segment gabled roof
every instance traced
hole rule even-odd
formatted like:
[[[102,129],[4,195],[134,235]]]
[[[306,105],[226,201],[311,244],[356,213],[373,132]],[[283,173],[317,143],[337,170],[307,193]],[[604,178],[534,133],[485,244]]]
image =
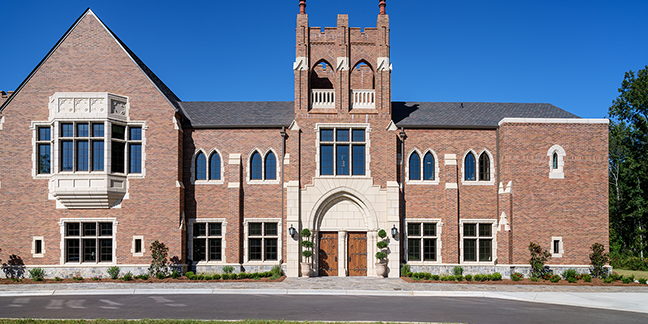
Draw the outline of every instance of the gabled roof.
[[[294,119],[294,102],[289,102],[284,102],[179,102],[180,106],[190,123],[190,127],[197,128],[233,128],[237,127],[244,128],[269,127],[288,127]]]
[[[392,118],[398,127],[430,127],[443,128],[447,127],[480,128],[497,128],[500,120],[504,118],[581,118],[551,104],[543,103],[498,103],[476,102],[461,103],[457,102],[392,102]]]
[[[89,7],[84,12],[66,32],[61,38],[20,85],[16,90],[11,97],[0,106],[0,114],[4,109],[29,81],[48,59],[65,40],[77,26],[86,15],[92,15],[118,43],[131,59],[140,69],[175,109],[176,111],[180,111],[178,103],[180,100],[150,69],[110,30],[94,13]]]

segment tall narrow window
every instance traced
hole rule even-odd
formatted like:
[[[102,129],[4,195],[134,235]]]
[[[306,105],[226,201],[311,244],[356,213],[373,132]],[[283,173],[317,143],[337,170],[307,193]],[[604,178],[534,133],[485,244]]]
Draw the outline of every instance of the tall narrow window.
[[[352,160],[353,166],[352,175],[365,175],[365,129],[352,129],[352,147],[353,153]]]
[[[265,159],[265,180],[275,180],[276,178],[276,161],[275,156],[272,152],[268,152]]]
[[[412,180],[420,180],[420,159],[419,155],[415,152],[410,156],[409,163],[409,179]]]
[[[129,127],[129,173],[142,173],[142,131],[141,127]]]
[[[111,146],[112,144],[111,157],[112,161],[111,165],[112,173],[124,173],[125,171],[124,165],[125,153],[125,126],[112,124],[112,139]]]
[[[50,142],[51,138],[51,129],[48,125],[48,127],[38,127],[37,142],[38,166],[38,174],[47,174],[51,172],[50,166],[51,156],[51,146]]]
[[[251,179],[254,180],[262,180],[262,160],[261,155],[257,152],[255,151],[252,156],[251,161]]]
[[[482,181],[490,181],[490,159],[487,153],[485,152],[484,152],[480,155],[479,160],[479,180]]]
[[[429,151],[425,156],[424,158],[423,165],[423,180],[434,180],[435,178],[435,160],[433,156]]]
[[[466,155],[464,163],[464,179],[470,181],[474,181],[476,180],[475,159],[474,155],[471,152]]]
[[[217,152],[213,152],[211,156],[209,161],[210,169],[209,176],[209,180],[220,180],[221,178],[220,171],[221,173],[221,162],[219,154]]]
[[[558,154],[555,152],[554,151],[552,158],[552,168],[554,169],[558,169]]]
[[[92,142],[91,155],[92,171],[104,171],[104,123],[92,123]]]
[[[196,180],[206,180],[206,160],[205,155],[201,152],[199,152],[195,160],[195,170]]]

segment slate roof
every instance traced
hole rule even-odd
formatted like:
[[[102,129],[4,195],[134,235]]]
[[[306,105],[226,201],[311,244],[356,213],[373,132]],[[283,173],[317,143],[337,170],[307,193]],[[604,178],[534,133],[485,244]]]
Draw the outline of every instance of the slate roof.
[[[445,127],[468,128],[495,128],[503,118],[581,118],[553,105],[545,103],[467,103],[445,102],[393,102],[392,106],[393,120],[398,127]],[[276,127],[289,126],[294,118],[294,102],[179,102],[180,107],[189,121],[189,126],[199,128],[267,127]]]
[[[482,127],[486,128],[497,127],[499,122],[504,118],[581,118],[549,103],[501,103],[469,102],[465,103],[453,102],[392,102],[392,118],[398,127]]]
[[[191,127],[198,128],[216,128],[239,127],[288,127],[294,119],[294,102],[193,102],[185,101],[178,103],[186,116],[189,119]]]

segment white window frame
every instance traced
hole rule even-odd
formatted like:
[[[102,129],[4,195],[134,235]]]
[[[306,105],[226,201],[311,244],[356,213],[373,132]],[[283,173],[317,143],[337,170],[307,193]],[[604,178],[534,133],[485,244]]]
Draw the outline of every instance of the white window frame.
[[[549,158],[549,179],[564,179],[564,159],[566,155],[566,151],[559,145],[554,145],[548,150],[547,155]],[[553,154],[556,153],[558,158],[558,168],[556,169],[553,168]]]
[[[134,257],[142,257],[145,255],[146,249],[145,245],[144,236],[142,235],[137,235],[133,236],[131,251]],[[136,240],[141,240],[141,250],[140,252],[136,252]]]
[[[561,258],[562,257],[564,253],[563,238],[561,237],[552,237],[551,240],[550,248],[551,252],[551,257],[557,258]],[[559,249],[558,253],[555,252],[554,247],[554,241],[559,241]]]
[[[60,265],[73,265],[83,267],[101,266],[117,264],[116,259],[117,259],[116,250],[118,222],[116,218],[61,218],[59,222],[61,238],[60,247],[61,254],[60,257]],[[112,262],[100,262],[98,256],[96,262],[81,262],[83,254],[83,245],[80,246],[79,258],[79,262],[66,262],[66,247],[65,243],[66,237],[66,223],[91,223],[93,222],[100,223],[112,223],[112,238],[113,242],[112,247]],[[83,231],[81,227],[79,231]]]
[[[412,149],[407,157],[406,174],[406,183],[416,185],[439,185],[439,163],[438,158],[435,152],[430,148],[429,148],[422,153],[416,148]],[[427,153],[429,153],[433,156],[434,160],[434,180],[423,180],[424,174],[424,158]],[[419,154],[420,162],[420,180],[410,180],[410,157],[415,153]]]
[[[282,253],[283,246],[282,237],[283,226],[281,218],[246,218],[243,225],[244,229],[244,265],[280,265],[282,260],[283,252]],[[265,229],[265,223],[277,223],[277,260],[249,260],[249,223],[263,223],[262,228]],[[262,257],[265,253],[265,240],[266,236],[262,234]],[[274,236],[270,237],[274,239]]]
[[[489,219],[464,219],[460,221],[459,225],[460,237],[460,263],[468,265],[495,265],[497,260],[497,220]],[[491,250],[491,261],[479,261],[479,224],[488,224],[491,223],[491,235],[490,237],[492,241]],[[476,261],[464,261],[464,224],[478,224],[476,227],[476,246],[475,244],[476,252]]]
[[[44,237],[42,236],[34,236],[32,242],[32,246],[31,253],[33,258],[43,258],[46,251],[45,250],[45,246]],[[40,253],[37,253],[36,248],[36,241],[40,241],[41,243],[41,249]]]
[[[219,150],[215,148],[206,153],[204,149],[200,148],[194,152],[191,161],[191,184],[204,185],[208,184],[215,185],[219,185],[224,184],[224,174],[225,176],[224,167],[223,156]],[[196,159],[199,153],[204,153],[206,160],[206,180],[196,180]],[[209,179],[211,165],[210,162],[210,157],[214,154],[218,154],[220,158],[220,179],[213,180]]]
[[[464,153],[461,162],[461,181],[462,185],[495,185],[495,169],[494,164],[495,162],[492,155],[488,149],[483,149],[478,154],[472,149],[470,149]],[[489,169],[490,176],[490,180],[488,181],[479,180],[480,176],[479,164],[479,160],[480,156],[484,153],[488,155],[490,164]],[[465,169],[465,159],[469,153],[472,153],[475,158],[475,180],[466,180],[465,177],[466,172]]]
[[[246,182],[249,184],[279,184],[280,180],[281,164],[283,161],[280,162],[280,157],[277,153],[273,148],[268,148],[264,152],[258,148],[255,148],[249,152],[247,160],[247,169]],[[252,157],[255,152],[258,152],[261,157],[262,169],[261,168],[262,175],[262,179],[251,179],[251,161]],[[276,166],[275,169],[275,179],[265,180],[266,160],[267,157],[270,152],[274,153]]]
[[[227,218],[194,218],[189,220],[188,228],[187,230],[189,239],[188,246],[189,257],[193,259],[193,241],[194,235],[193,236],[194,226],[195,223],[221,223],[221,233],[220,237],[221,241],[221,260],[211,261],[213,260],[205,261],[199,261],[193,260],[193,264],[206,265],[217,265],[226,264],[226,260],[227,242],[226,238],[227,232]],[[207,254],[205,259],[208,259]],[[208,247],[206,244],[206,250]]]
[[[443,225],[442,219],[438,218],[405,218],[405,237],[404,242],[406,247],[405,252],[405,258],[407,258],[407,264],[414,265],[419,265],[442,264],[442,233]],[[418,261],[409,261],[409,229],[408,225],[411,223],[416,223],[420,224],[427,223],[436,223],[436,251],[437,261],[426,261],[422,260]],[[423,234],[423,228],[421,228],[421,235],[414,237],[422,241],[425,237]],[[421,259],[423,259],[423,254],[421,251]],[[421,250],[424,246],[421,244]]]
[[[320,178],[342,178],[346,177],[361,178],[367,178],[371,177],[371,171],[370,167],[371,163],[371,128],[369,123],[316,123],[314,130],[316,135],[315,142],[316,147],[315,158],[315,177]],[[337,128],[346,129],[365,129],[365,139],[364,143],[365,147],[365,175],[352,175],[352,165],[349,166],[350,170],[349,175],[335,175],[337,155],[335,149],[333,153],[333,163],[334,175],[321,175],[320,131],[322,129],[334,129],[334,133]],[[353,155],[351,151],[349,155]]]

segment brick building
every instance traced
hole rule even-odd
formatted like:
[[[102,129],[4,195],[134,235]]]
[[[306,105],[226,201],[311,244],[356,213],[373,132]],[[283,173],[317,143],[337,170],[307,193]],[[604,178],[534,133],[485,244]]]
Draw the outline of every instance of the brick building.
[[[238,271],[260,271],[281,264],[288,276],[298,276],[301,262],[299,230],[307,228],[314,233],[313,275],[374,276],[379,229],[387,230],[389,277],[398,277],[400,265],[407,263],[416,271],[443,272],[459,264],[470,273],[523,271],[528,265],[528,243],[534,241],[553,253],[549,264],[557,270],[567,267],[587,267],[589,248],[595,241],[608,246],[608,120],[583,119],[550,104],[510,103],[392,102],[389,21],[382,0],[376,28],[350,28],[347,15],[339,15],[336,28],[309,27],[305,1],[301,1],[296,27],[295,94],[294,102],[183,102],[90,10],[85,11],[14,93],[0,92],[0,247],[6,260],[11,253],[21,258],[27,267],[44,267],[48,275],[105,275],[106,268],[113,265],[136,272],[144,272],[150,261],[148,248],[155,239],[164,242],[177,263],[199,271],[219,271],[228,264]]]

